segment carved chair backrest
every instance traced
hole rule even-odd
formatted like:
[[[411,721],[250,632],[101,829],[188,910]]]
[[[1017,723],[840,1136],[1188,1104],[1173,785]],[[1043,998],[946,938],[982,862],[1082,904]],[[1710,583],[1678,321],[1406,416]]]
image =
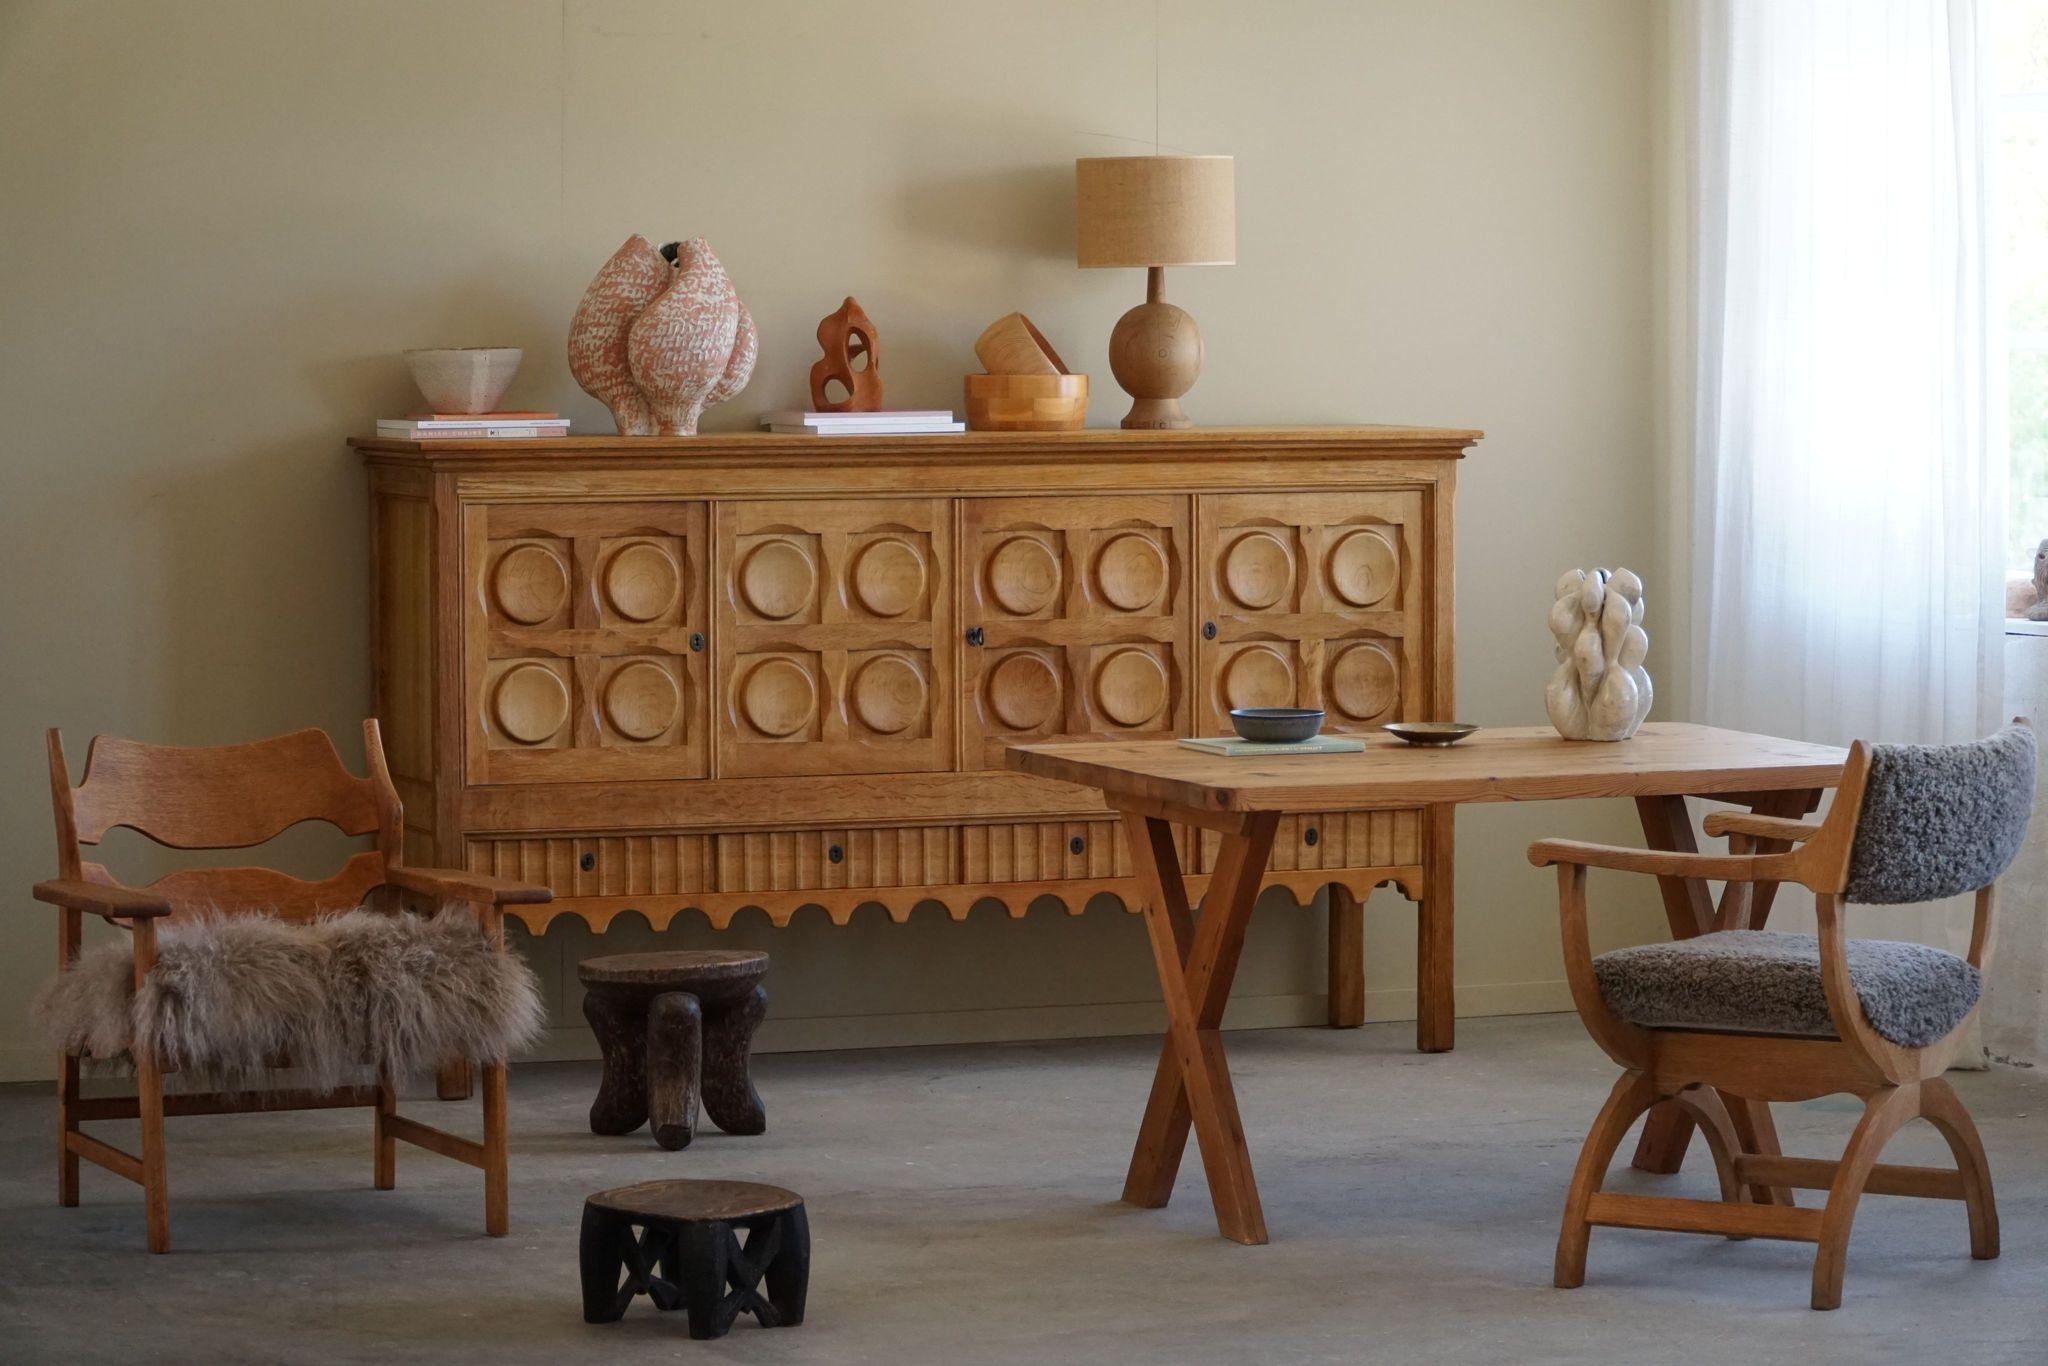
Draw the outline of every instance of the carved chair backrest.
[[[1815,892],[1840,895],[1845,902],[1861,904],[1912,904],[1938,900],[1988,887],[2011,864],[2024,837],[2033,802],[2037,756],[2034,732],[2022,718],[1986,740],[1939,746],[1854,743],[1834,802],[1820,832],[1794,853],[1801,881]]]
[[[363,723],[369,777],[349,773],[328,735],[315,728],[248,743],[213,747],[160,746],[104,735],[91,741],[83,780],[72,788],[60,733],[48,731],[50,771],[61,875],[120,885],[103,865],[83,861],[81,848],[98,845],[115,827],[131,828],[163,846],[191,850],[239,849],[259,845],[303,821],[325,821],[349,836],[374,836],[373,848],[353,855],[333,877],[313,883],[264,867],[198,868],[169,873],[149,886],[172,901],[180,918],[207,909],[233,913],[263,912],[294,919],[359,905],[401,858],[402,812],[385,763],[376,720]]]

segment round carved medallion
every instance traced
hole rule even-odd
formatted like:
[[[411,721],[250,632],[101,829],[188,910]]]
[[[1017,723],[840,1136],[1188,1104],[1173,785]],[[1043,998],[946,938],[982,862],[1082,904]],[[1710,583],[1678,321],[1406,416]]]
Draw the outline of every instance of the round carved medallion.
[[[1237,603],[1256,610],[1268,609],[1281,602],[1288,588],[1292,571],[1292,557],[1286,545],[1271,532],[1259,531],[1244,535],[1232,543],[1225,554],[1223,568],[1224,588]]]
[[[491,692],[491,710],[500,733],[521,744],[536,745],[553,737],[568,720],[570,703],[567,688],[557,674],[545,666],[537,663],[521,663],[501,673]]]
[[[746,556],[739,569],[739,589],[745,605],[762,618],[784,620],[795,616],[811,603],[816,587],[816,571],[809,557],[796,543],[786,540],[769,540],[756,545]]]
[[[1094,564],[1097,592],[1108,604],[1125,611],[1136,611],[1151,605],[1161,597],[1167,585],[1167,564],[1158,545],[1148,537],[1134,532],[1114,536],[1101,549]]]
[[[985,580],[989,596],[1007,612],[1021,616],[1030,615],[1044,610],[1054,602],[1059,591],[1061,575],[1058,559],[1044,543],[1030,537],[1018,536],[1003,542],[988,559]]]
[[[1332,590],[1344,601],[1356,607],[1369,607],[1384,600],[1394,589],[1398,580],[1398,556],[1389,541],[1377,531],[1359,530],[1344,536],[1330,549],[1327,560],[1327,571]]]
[[[651,661],[641,660],[626,664],[612,675],[603,689],[602,706],[608,721],[618,733],[630,739],[643,741],[655,739],[667,732],[674,723],[680,710],[681,696],[674,678],[664,669]]]
[[[1232,654],[1225,664],[1221,678],[1222,694],[1229,708],[1292,706],[1297,695],[1292,665],[1280,650],[1270,645],[1260,644],[1247,647]]]
[[[982,687],[989,713],[1008,731],[1021,733],[1038,732],[1057,721],[1060,708],[1060,682],[1051,665],[1041,655],[1020,652],[1006,655],[990,670]]]
[[[605,598],[618,614],[632,621],[643,622],[656,620],[671,609],[681,590],[681,576],[675,563],[663,548],[651,541],[635,541],[615,550],[604,569],[602,584]]]
[[[928,693],[923,674],[910,659],[900,655],[889,654],[875,657],[863,663],[853,675],[847,688],[852,712],[871,732],[887,735],[899,734],[911,728],[926,712]]]
[[[1336,655],[1330,666],[1327,678],[1326,694],[1332,707],[1346,716],[1358,720],[1369,720],[1390,712],[1399,699],[1399,667],[1386,649],[1376,644],[1354,644]]]
[[[923,600],[926,583],[926,562],[914,546],[901,538],[889,537],[871,542],[861,549],[853,563],[851,585],[856,605],[876,616],[888,618],[900,617],[916,608]]]
[[[537,544],[523,544],[514,547],[499,558],[491,576],[490,587],[492,598],[500,612],[512,621],[526,625],[538,624],[555,616],[567,601],[570,584],[568,568],[551,549]]]
[[[816,685],[810,673],[796,662],[786,658],[772,658],[757,664],[747,672],[740,684],[740,706],[746,720],[760,733],[777,738],[787,737],[800,731],[811,721],[817,706]]]
[[[1140,649],[1128,648],[1114,652],[1097,667],[1093,688],[1096,704],[1107,717],[1120,726],[1137,727],[1155,720],[1166,706],[1169,688],[1165,672],[1157,659]]]

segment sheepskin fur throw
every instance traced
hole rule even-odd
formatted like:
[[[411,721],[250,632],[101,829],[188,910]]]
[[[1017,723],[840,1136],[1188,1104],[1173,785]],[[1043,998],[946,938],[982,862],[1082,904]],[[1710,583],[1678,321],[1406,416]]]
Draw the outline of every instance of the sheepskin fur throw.
[[[498,952],[466,911],[453,907],[432,918],[357,910],[296,924],[260,915],[210,915],[164,927],[158,934],[158,960],[138,993],[132,986],[132,951],[126,942],[95,947],[41,989],[31,1010],[54,1044],[85,1057],[125,1061],[137,1046],[151,1051],[184,1088],[262,1089],[281,1061],[292,1067],[291,1085],[330,1089],[381,1067],[395,1079],[416,1076],[454,1058],[493,1063],[530,1044],[545,1024],[537,979],[520,956]]]

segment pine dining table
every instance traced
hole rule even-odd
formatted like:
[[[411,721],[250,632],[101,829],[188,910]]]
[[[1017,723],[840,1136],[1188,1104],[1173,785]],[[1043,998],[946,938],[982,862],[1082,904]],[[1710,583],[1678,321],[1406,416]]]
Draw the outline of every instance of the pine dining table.
[[[1363,751],[1243,757],[1197,751],[1171,740],[1062,742],[1010,747],[1006,762],[1015,770],[1096,789],[1119,815],[1145,901],[1142,909],[1166,1007],[1168,1028],[1127,1174],[1122,1199],[1139,1207],[1160,1208],[1168,1202],[1192,1126],[1221,1232],[1239,1243],[1262,1244],[1269,1238],[1219,1029],[1279,818],[1302,813],[1423,808],[1446,820],[1462,803],[1597,798],[1633,799],[1651,850],[1696,851],[1686,797],[1704,797],[1784,818],[1805,815],[1841,777],[1845,750],[1687,723],[1647,723],[1629,741],[1565,741],[1550,726],[1489,728],[1450,746],[1413,747],[1385,734],[1367,738]],[[1704,880],[1670,877],[1658,881],[1673,938],[1765,923],[1775,888],[1759,884],[1750,895],[1715,897]],[[1644,1170],[1675,1172],[1690,1138],[1691,1122],[1677,1106],[1654,1109],[1633,1159]],[[1172,827],[1177,823],[1213,831],[1220,836],[1199,918],[1192,912]],[[1748,1152],[1779,1152],[1767,1104],[1723,1096]],[[1435,921],[1449,934],[1450,868],[1425,868],[1417,899],[1437,897]],[[1790,847],[1774,841],[1758,843],[1758,853]]]

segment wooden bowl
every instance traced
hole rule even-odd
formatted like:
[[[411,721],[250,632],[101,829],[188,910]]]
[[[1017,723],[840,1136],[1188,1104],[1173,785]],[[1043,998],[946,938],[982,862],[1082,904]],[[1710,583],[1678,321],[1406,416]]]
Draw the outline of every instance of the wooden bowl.
[[[1424,746],[1446,746],[1456,743],[1480,729],[1476,724],[1449,722],[1397,722],[1383,725],[1383,730],[1410,744]]]
[[[1084,375],[971,374],[965,377],[965,417],[968,429],[978,431],[1069,431],[1083,428],[1088,401],[1088,378]]]
[[[993,375],[1063,375],[1069,373],[1064,363],[1033,323],[1019,311],[995,320],[978,338],[974,348],[986,371]]]

